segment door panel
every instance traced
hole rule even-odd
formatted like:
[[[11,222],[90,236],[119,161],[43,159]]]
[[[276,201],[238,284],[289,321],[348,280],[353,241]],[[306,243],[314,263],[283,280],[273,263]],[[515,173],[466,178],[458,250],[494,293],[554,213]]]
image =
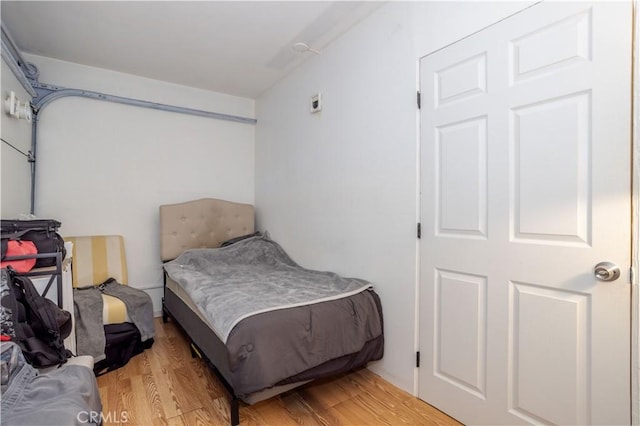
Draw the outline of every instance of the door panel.
[[[589,336],[587,332],[589,325],[589,295],[564,291],[526,283],[517,283],[511,282],[511,344],[509,361],[511,366],[509,391],[510,409],[520,417],[533,423],[552,424],[586,424],[588,417],[587,395],[589,374],[588,369]]]
[[[590,202],[591,198],[591,158],[590,123],[591,97],[588,91],[519,107],[511,110],[511,120],[512,182],[513,240],[523,243],[527,242],[583,244],[588,247],[591,242]]]
[[[628,273],[630,262],[630,162],[631,2],[543,2],[421,60],[421,217],[423,234],[420,246],[420,344],[423,361],[419,374],[421,398],[466,423],[510,424],[529,423],[558,424],[628,424],[630,420],[630,289]],[[605,260],[618,264],[624,274],[613,282],[598,281],[593,274],[594,265]]]
[[[480,117],[457,123],[445,125],[436,129],[435,147],[437,159],[435,164],[438,169],[436,188],[438,193],[436,201],[437,231],[440,235],[449,235],[464,238],[486,238],[487,220],[487,194],[486,145],[487,141],[486,128],[486,117]]]
[[[436,306],[435,373],[439,378],[478,396],[482,398],[485,394],[486,366],[485,356],[486,340],[486,277],[476,276],[438,269],[436,279],[436,286],[435,291],[438,302]]]

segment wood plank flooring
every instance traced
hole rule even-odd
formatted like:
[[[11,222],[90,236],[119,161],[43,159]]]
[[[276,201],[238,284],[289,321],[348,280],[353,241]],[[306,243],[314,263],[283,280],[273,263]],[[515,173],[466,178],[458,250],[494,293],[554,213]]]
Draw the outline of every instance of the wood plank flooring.
[[[156,338],[153,347],[134,357],[125,367],[98,377],[98,384],[103,406],[104,425],[229,425],[229,406],[228,397],[223,387],[202,360],[192,358],[187,340],[179,328],[170,321],[164,325],[160,319],[156,319]],[[358,425],[459,425],[456,421],[411,395],[395,387],[367,369],[357,371],[331,379],[312,383],[251,406],[240,403],[240,425]]]

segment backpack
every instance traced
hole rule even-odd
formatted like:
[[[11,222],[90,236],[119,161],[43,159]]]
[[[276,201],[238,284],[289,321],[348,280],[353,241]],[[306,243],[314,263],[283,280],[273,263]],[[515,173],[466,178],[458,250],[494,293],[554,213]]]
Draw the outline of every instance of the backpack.
[[[0,317],[2,334],[10,336],[11,340],[20,346],[27,361],[37,368],[52,366],[66,362],[67,358],[73,354],[65,349],[63,340],[70,335],[72,324],[70,313],[61,309],[52,301],[40,295],[29,278],[25,276],[18,276],[12,268],[0,270]]]

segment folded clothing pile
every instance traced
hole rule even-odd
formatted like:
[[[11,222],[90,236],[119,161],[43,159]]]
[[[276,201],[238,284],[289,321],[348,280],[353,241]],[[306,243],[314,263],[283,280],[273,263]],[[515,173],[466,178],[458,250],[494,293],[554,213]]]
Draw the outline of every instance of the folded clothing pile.
[[[1,341],[0,345],[1,399],[2,424],[55,425],[91,425],[100,423],[102,406],[96,380],[91,366],[68,363],[59,368],[53,368],[43,373],[27,363],[19,346],[13,342]]]

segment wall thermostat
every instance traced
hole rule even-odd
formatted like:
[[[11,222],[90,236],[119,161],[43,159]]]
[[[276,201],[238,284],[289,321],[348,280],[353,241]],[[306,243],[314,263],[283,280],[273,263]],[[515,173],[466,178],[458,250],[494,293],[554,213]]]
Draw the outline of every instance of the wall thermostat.
[[[312,113],[316,113],[322,110],[322,104],[321,93],[316,93],[318,94],[313,95],[310,100],[310,112]]]

